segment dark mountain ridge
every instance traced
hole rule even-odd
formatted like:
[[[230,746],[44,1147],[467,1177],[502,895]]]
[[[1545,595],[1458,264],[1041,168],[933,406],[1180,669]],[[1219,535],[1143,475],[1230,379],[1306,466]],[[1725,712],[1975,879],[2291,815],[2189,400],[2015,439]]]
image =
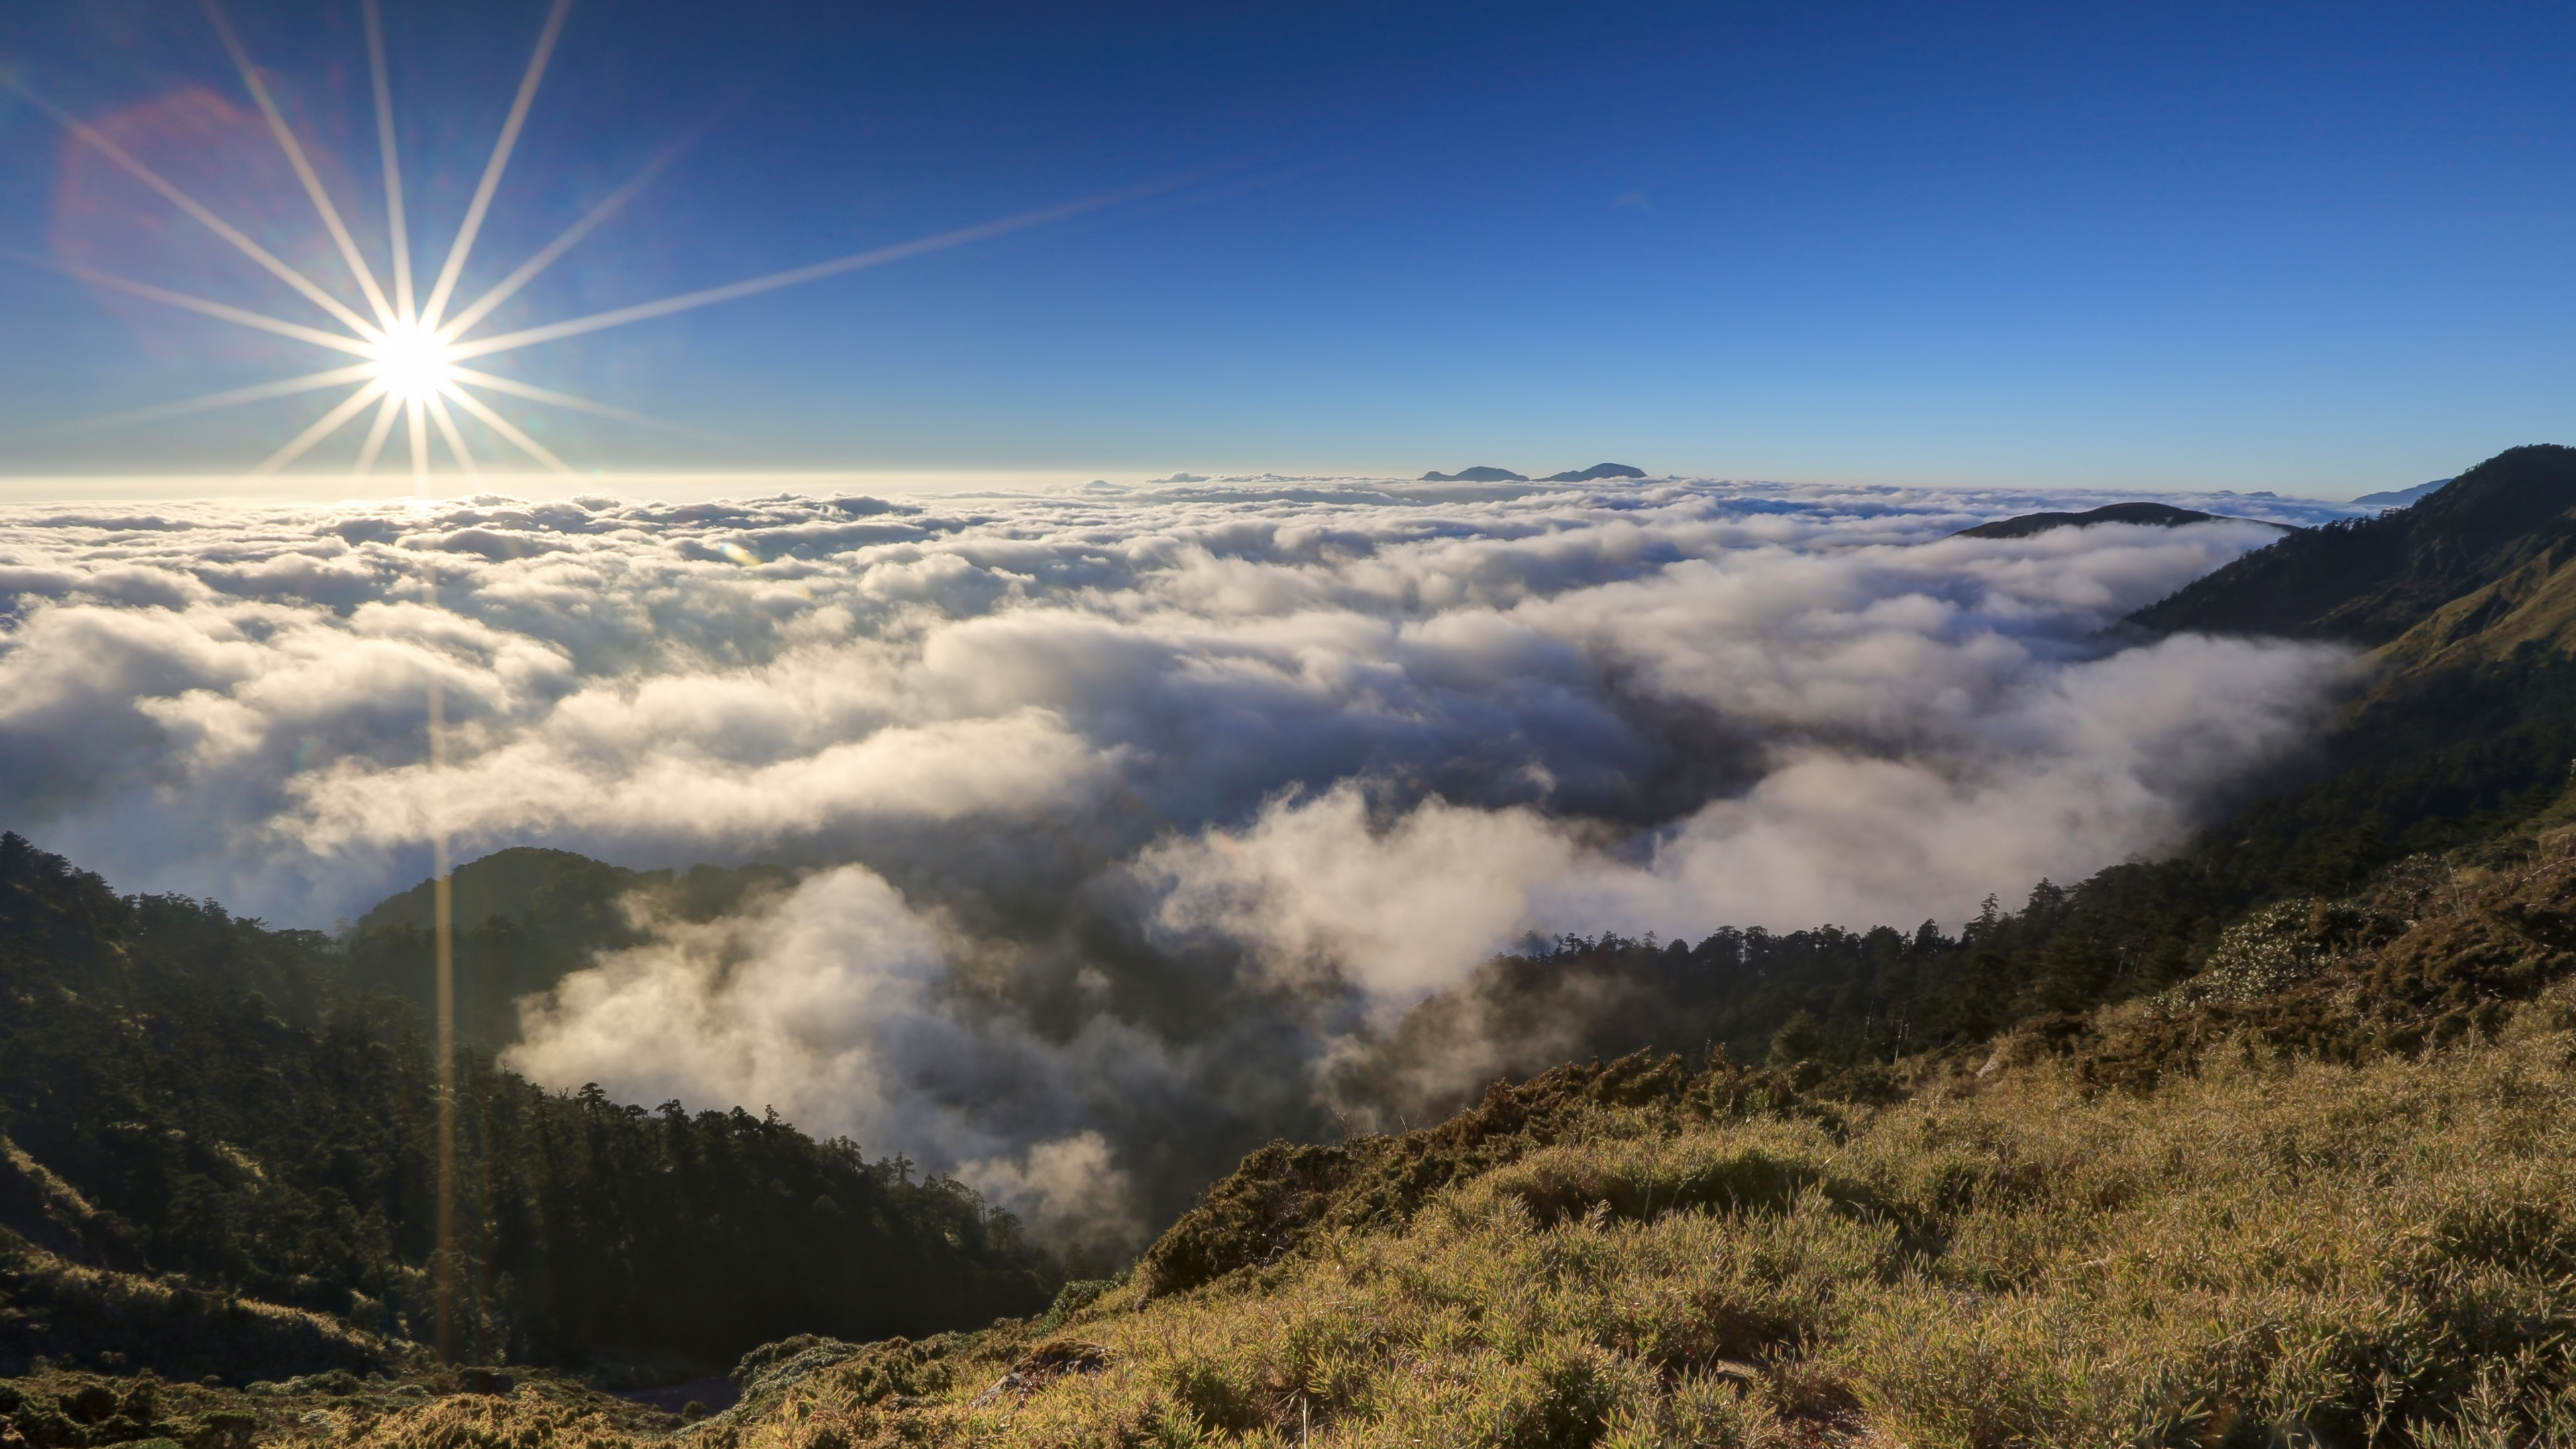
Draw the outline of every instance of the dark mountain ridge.
[[[2374,505],[2384,508],[2396,508],[2409,506],[2445,486],[2453,480],[2446,478],[2429,481],[2409,488],[2376,492],[2357,496],[2351,501],[2357,505]]]
[[[2143,501],[2133,501],[2107,505],[2082,512],[2040,512],[1999,520],[1961,530],[1953,536],[1989,539],[2011,539],[2028,537],[2059,528],[2114,523],[2167,527],[2206,522],[2262,522]],[[2288,532],[2287,525],[2265,524]]]
[[[1466,468],[1455,474],[1446,474],[1435,471],[1426,472],[1419,481],[1440,482],[1529,482],[1526,476],[1507,469],[1486,465],[1477,465]]]
[[[1648,475],[1633,466],[1610,462],[1603,462],[1581,470],[1569,470],[1550,475],[1540,481],[1559,483],[1599,481],[1605,479],[1643,479]],[[1507,469],[1486,465],[1476,465],[1454,474],[1446,474],[1435,471],[1426,472],[1419,481],[1440,482],[1517,482],[1530,481],[1526,476]]]

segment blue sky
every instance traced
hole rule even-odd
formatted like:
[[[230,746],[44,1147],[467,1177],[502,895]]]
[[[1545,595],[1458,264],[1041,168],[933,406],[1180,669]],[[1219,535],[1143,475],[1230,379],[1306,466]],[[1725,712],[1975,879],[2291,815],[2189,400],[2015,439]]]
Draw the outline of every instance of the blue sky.
[[[2576,401],[2576,289],[2570,262],[2576,123],[2557,71],[2576,30],[2566,7],[1452,5],[716,6],[592,0],[575,7],[467,281],[496,278],[669,143],[713,122],[664,177],[495,320],[540,321],[658,297],[1142,184],[1162,190],[1068,220],[835,279],[516,353],[499,370],[715,434],[665,435],[526,405],[505,409],[581,468],[1141,477],[1179,469],[1402,473],[1488,462],[1537,473],[1613,458],[1661,473],[1808,480],[2364,492],[2441,476],[2514,443],[2567,440]],[[10,262],[0,276],[0,472],[205,474],[243,469],[327,407],[333,393],[124,429],[48,434],[41,426],[331,365],[330,356]],[[325,244],[271,157],[230,153],[265,138],[207,21],[180,0],[85,0],[0,18],[0,62],[82,118],[127,123],[279,251]],[[293,317],[303,303],[67,144],[52,121],[0,91],[0,248],[93,260]],[[546,6],[384,0],[424,270],[460,215]],[[236,0],[237,25],[309,140],[344,162],[352,227],[382,250],[363,48],[355,0]],[[187,113],[187,96],[220,96],[235,120],[185,135],[149,117]]]

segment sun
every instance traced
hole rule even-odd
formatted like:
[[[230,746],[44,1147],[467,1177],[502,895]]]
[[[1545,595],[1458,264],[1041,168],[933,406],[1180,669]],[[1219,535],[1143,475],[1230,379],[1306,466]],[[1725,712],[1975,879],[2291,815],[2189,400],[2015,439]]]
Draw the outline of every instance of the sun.
[[[205,0],[206,15],[356,285],[356,297],[328,289],[88,124],[36,92],[20,73],[0,70],[0,85],[15,92],[222,241],[300,294],[320,314],[299,321],[117,275],[61,258],[27,260],[102,287],[312,345],[338,355],[341,366],[87,421],[81,427],[130,424],[349,386],[339,403],[256,466],[254,472],[278,472],[374,409],[352,472],[372,474],[397,424],[404,428],[415,483],[428,480],[433,431],[463,475],[479,472],[473,443],[458,419],[481,424],[487,452],[496,439],[545,469],[567,474],[575,470],[477,394],[487,393],[664,429],[673,423],[463,365],[473,360],[913,257],[1059,220],[1167,189],[1159,183],[1091,197],[660,300],[498,333],[476,333],[501,305],[618,211],[679,154],[688,141],[677,142],[557,237],[470,301],[457,292],[573,3],[554,0],[472,199],[424,298],[417,295],[380,0],[361,0],[380,160],[383,249],[362,245],[217,0]]]
[[[454,346],[431,329],[415,323],[391,328],[370,349],[372,382],[381,388],[384,395],[405,405],[442,396],[460,381]]]

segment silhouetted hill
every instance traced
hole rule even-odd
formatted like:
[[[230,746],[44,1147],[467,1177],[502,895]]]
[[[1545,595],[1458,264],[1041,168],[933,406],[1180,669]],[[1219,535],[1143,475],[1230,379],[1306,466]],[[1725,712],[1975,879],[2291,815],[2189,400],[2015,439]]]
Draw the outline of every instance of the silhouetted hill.
[[[2445,486],[2453,480],[2446,478],[2434,480],[2405,489],[2376,492],[2358,496],[2351,501],[2358,505],[2374,505],[2384,508],[2409,506]]]
[[[459,923],[479,923],[496,916],[588,939],[613,939],[625,931],[617,900],[645,880],[642,874],[567,851],[524,847],[507,849],[457,867],[451,880],[454,916]],[[385,899],[360,918],[355,927],[360,932],[400,925],[427,931],[433,924],[433,882],[425,881]]]
[[[706,920],[731,912],[748,892],[791,884],[795,874],[786,867],[757,865],[733,869],[701,864],[682,872],[669,869],[630,870],[567,851],[516,846],[476,859],[453,870],[451,896],[454,919],[462,925],[501,917],[561,939],[603,943],[628,939],[633,935],[621,903],[639,891],[656,906],[689,920]],[[354,929],[361,933],[396,926],[428,930],[433,924],[434,883],[426,880],[379,903],[358,920]]]
[[[2043,512],[2021,515],[1960,530],[1956,536],[1992,539],[2011,539],[2031,536],[2059,528],[2111,523],[2172,527],[2195,523],[2219,521],[2254,522],[2151,502],[2138,501],[2112,504],[2082,512]],[[2270,524],[2277,529],[2287,526]]]
[[[1485,465],[1479,465],[1464,469],[1456,474],[1445,474],[1434,471],[1425,473],[1419,481],[1446,482],[1456,481],[1475,482],[1514,482],[1529,481],[1525,476],[1509,470]]]
[[[634,871],[561,850],[520,847],[497,852],[456,868],[453,877],[457,1028],[461,1038],[496,1050],[517,1040],[516,1000],[551,987],[566,974],[590,965],[596,952],[634,946],[645,937],[629,914],[630,904],[684,920],[703,921],[733,912],[749,894],[792,884],[793,871],[775,866]],[[432,882],[425,881],[380,903],[362,917],[343,942],[347,982],[356,993],[385,987],[423,1011],[432,1010],[435,978]]]
[[[1606,462],[1578,471],[1568,471],[1550,475],[1542,481],[1555,482],[1570,482],[1593,481],[1609,478],[1643,479],[1646,475],[1643,471],[1628,465]]]

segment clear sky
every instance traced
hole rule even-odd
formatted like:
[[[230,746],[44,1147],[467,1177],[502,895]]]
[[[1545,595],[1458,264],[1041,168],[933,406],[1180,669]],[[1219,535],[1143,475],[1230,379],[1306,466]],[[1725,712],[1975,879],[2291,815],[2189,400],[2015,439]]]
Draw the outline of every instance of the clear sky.
[[[1489,462],[1536,474],[1613,458],[1660,473],[1802,480],[2262,489],[2342,496],[2440,477],[2509,445],[2576,434],[2576,121],[2564,82],[2576,11],[2559,6],[1348,4],[751,5],[585,0],[573,9],[459,295],[487,286],[675,142],[698,137],[631,205],[494,315],[488,332],[618,307],[1139,186],[1156,190],[1057,221],[822,281],[495,357],[490,370],[666,419],[708,436],[656,432],[521,402],[502,409],[582,470],[800,470],[1140,477],[1181,469],[1408,474]],[[47,432],[52,425],[348,362],[349,358],[123,296],[23,261],[50,256],[318,324],[320,312],[74,140],[25,98],[0,90],[0,307],[0,473],[237,473],[328,409],[336,391],[124,428]],[[70,0],[0,13],[0,64],[318,278],[334,256],[205,15],[184,0]],[[384,0],[393,91],[424,278],[455,231],[543,20],[545,0]],[[234,0],[232,19],[377,268],[387,248],[357,0]],[[363,428],[351,426],[305,465],[345,471]]]

